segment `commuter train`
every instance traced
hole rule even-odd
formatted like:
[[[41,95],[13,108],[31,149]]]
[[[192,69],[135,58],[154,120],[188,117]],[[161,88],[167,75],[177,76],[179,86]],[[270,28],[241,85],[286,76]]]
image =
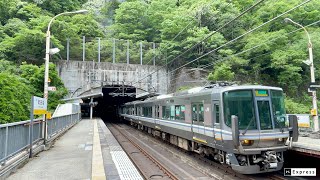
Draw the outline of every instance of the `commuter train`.
[[[141,101],[128,102],[119,108],[119,116],[139,128],[146,131],[188,151],[193,151],[203,155],[210,156],[221,163],[228,165],[237,172],[244,174],[252,174],[268,172],[280,170],[283,166],[284,160],[283,152],[287,150],[292,141],[297,141],[297,121],[296,117],[290,117],[290,123],[288,123],[286,117],[283,92],[281,88],[256,85],[246,85],[244,86],[215,84],[208,87],[199,87],[191,89],[187,91],[154,97]]]

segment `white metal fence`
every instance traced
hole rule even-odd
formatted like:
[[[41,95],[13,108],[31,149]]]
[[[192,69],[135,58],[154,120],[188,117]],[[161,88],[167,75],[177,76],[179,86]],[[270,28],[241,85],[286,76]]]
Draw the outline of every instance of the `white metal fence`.
[[[0,125],[0,164],[3,164],[9,159],[20,152],[24,151],[29,149],[30,145],[29,139],[29,132],[30,120],[26,120],[28,121],[23,121],[19,122],[4,124]],[[53,140],[56,136],[70,127],[81,120],[81,113],[75,113],[73,114],[67,115],[53,118],[47,121],[47,141]],[[44,140],[45,129],[43,128],[44,124],[42,119],[36,119],[33,123],[33,145],[41,140]]]

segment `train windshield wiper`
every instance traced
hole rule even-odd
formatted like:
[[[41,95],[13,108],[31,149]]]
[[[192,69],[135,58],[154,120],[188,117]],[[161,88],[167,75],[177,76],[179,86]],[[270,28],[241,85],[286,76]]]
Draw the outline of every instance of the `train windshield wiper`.
[[[254,118],[252,117],[248,125],[242,134],[242,135],[246,135],[245,134],[249,128],[251,124],[252,123]]]
[[[283,126],[282,125],[278,120],[276,115],[274,115],[274,121],[275,121],[278,126],[279,124],[280,130],[282,133],[283,131]]]

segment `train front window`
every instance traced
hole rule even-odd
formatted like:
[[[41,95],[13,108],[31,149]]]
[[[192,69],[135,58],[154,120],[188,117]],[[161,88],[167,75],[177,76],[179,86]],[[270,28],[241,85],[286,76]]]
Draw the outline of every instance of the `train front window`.
[[[260,124],[261,130],[266,130],[274,128],[272,127],[272,123],[270,111],[270,106],[269,101],[257,101],[257,103],[259,115]]]
[[[238,117],[239,125],[239,129],[243,129],[242,130],[246,129],[250,130],[251,129],[257,129],[256,118],[255,116],[254,105],[252,90],[239,90],[235,91],[223,92],[223,103],[225,122],[227,126],[231,127],[231,115],[235,115]]]
[[[286,121],[285,107],[284,100],[283,92],[278,90],[271,90],[271,97],[272,105],[273,115],[275,123],[275,128],[281,128],[286,127],[289,125],[285,123]]]

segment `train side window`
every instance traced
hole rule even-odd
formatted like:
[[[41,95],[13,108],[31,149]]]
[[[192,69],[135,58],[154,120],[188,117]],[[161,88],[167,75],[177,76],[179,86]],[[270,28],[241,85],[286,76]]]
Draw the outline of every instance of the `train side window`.
[[[148,110],[147,114],[147,117],[152,117],[152,107],[147,107],[147,112]]]
[[[146,116],[146,107],[142,107],[142,116]]]
[[[175,106],[170,106],[170,120],[175,120]]]
[[[162,106],[162,113],[163,111],[162,115],[162,119],[166,119],[166,106]]]
[[[162,116],[164,116],[161,118],[165,119],[169,119],[170,117],[170,106],[162,106],[163,114]]]
[[[152,107],[143,107],[143,116],[146,117],[152,117]]]
[[[219,105],[218,104],[214,104],[215,116],[216,120],[215,123],[220,123],[220,118],[219,109]]]
[[[180,119],[180,114],[181,110],[179,105],[176,105],[175,108],[175,118],[176,120],[180,120],[181,118]]]
[[[159,117],[160,115],[160,107],[161,106],[157,105],[155,107],[155,114],[156,118],[161,118]]]
[[[204,107],[202,103],[200,104],[199,105],[199,109],[198,113],[199,117],[199,122],[204,122]]]
[[[149,116],[147,117],[152,117],[152,107],[149,107],[149,111],[148,114]]]
[[[183,104],[181,107],[180,116],[180,120],[185,120],[185,107]]]
[[[197,109],[197,104],[192,104],[192,121],[197,121],[198,113],[198,109],[197,111],[198,107]]]

